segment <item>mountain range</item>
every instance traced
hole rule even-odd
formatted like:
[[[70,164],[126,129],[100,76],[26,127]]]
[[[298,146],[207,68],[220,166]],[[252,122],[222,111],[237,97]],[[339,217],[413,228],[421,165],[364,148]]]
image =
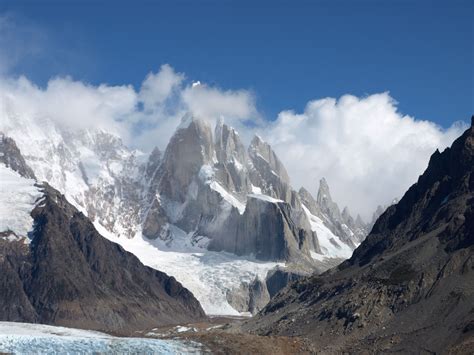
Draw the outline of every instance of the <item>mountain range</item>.
[[[332,199],[327,180],[321,178],[316,198],[306,189],[293,190],[287,171],[269,144],[256,135],[246,149],[237,132],[220,120],[213,129],[208,121],[186,114],[163,152],[156,148],[148,155],[128,149],[117,135],[102,131],[71,131],[46,119],[10,115],[2,123],[0,139],[0,243],[1,287],[0,312],[1,320],[44,323],[128,334],[138,329],[206,320],[206,315],[239,315],[252,312],[256,316],[235,327],[238,331],[260,335],[295,336],[306,339],[314,352],[332,353],[389,352],[414,353],[470,353],[474,336],[474,116],[470,128],[443,152],[435,151],[426,170],[400,200],[374,212],[374,221],[365,224],[359,216],[353,218],[346,207],[342,211]]]
[[[21,167],[23,176],[46,183],[64,196],[66,200],[92,222],[100,233],[133,253],[144,263],[174,276],[194,293],[208,313],[238,314],[242,312],[257,312],[269,299],[269,288],[274,293],[292,279],[315,272],[321,272],[347,258],[366,236],[370,227],[359,216],[353,218],[346,207],[342,212],[333,200],[326,179],[321,179],[318,193],[315,199],[304,187],[297,191],[291,186],[289,174],[269,144],[256,135],[246,149],[236,130],[220,121],[213,127],[205,120],[186,113],[163,153],[157,147],[149,155],[126,147],[119,136],[102,130],[71,130],[49,119],[9,114],[2,122],[2,158],[6,166],[17,170]],[[186,262],[179,266],[173,262],[153,262],[151,253],[170,250],[167,256],[190,257],[201,253],[207,257],[199,260],[202,273],[197,282],[188,279]],[[215,260],[224,257],[236,265],[231,269],[222,271],[222,279],[209,276],[208,267],[224,267]],[[211,306],[207,287],[220,299],[212,302],[219,307]],[[22,153],[14,154],[9,150],[14,144]],[[251,293],[252,285],[257,285],[263,292]],[[147,251],[138,246],[145,243]],[[245,270],[240,266],[247,262]],[[284,277],[275,278],[275,273]]]

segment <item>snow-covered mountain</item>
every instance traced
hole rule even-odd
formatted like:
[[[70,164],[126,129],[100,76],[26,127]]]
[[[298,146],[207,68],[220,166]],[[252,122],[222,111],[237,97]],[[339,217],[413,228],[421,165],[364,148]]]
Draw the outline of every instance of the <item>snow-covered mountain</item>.
[[[205,319],[204,311],[196,298],[176,280],[164,273],[145,266],[132,254],[101,236],[87,217],[68,202],[63,195],[46,183],[39,183],[30,176],[31,172],[14,141],[1,135],[0,140],[0,268],[0,320],[58,324],[117,332],[126,332],[159,324],[166,325]]]
[[[148,155],[127,148],[118,136],[101,130],[70,131],[48,119],[15,115],[10,112],[2,112],[1,131],[18,145],[31,172],[40,181],[45,181],[65,195],[68,201],[90,218],[104,236],[121,244],[140,258],[146,264],[174,276],[194,293],[208,313],[220,313],[231,314],[248,310],[250,303],[264,304],[269,297],[267,293],[258,293],[259,300],[250,300],[250,285],[262,284],[266,290],[266,273],[278,264],[282,266],[286,264],[289,271],[309,272],[320,271],[335,263],[330,261],[348,258],[367,233],[367,228],[360,218],[353,219],[347,208],[340,212],[339,207],[332,200],[327,182],[322,179],[316,200],[304,187],[297,192],[292,188],[288,172],[268,143],[256,135],[246,149],[237,132],[221,121],[212,129],[208,121],[186,114],[163,153],[157,148]],[[198,280],[189,276],[190,264],[196,269]],[[236,295],[246,300],[236,302]]]

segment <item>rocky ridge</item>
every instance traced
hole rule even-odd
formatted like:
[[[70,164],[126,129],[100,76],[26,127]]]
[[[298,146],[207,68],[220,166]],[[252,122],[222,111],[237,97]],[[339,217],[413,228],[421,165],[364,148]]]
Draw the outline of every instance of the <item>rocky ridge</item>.
[[[95,229],[91,221],[67,201],[64,196],[46,183],[37,186],[43,193],[31,212],[35,228],[21,239],[0,238],[0,282],[2,286],[0,293],[0,320],[7,321],[41,323],[107,331],[128,334],[132,331],[154,326],[202,320],[206,317],[199,303],[192,294],[173,278],[159,271],[143,266],[138,259],[118,245],[103,238]],[[2,150],[2,157],[9,162],[24,162],[18,149],[13,149],[14,145],[11,140],[4,138],[8,143],[8,150]],[[10,163],[8,168],[18,172],[17,179],[29,181],[31,170],[26,165]],[[2,232],[19,234],[14,229]]]
[[[338,239],[353,249],[363,237],[363,226],[354,222],[347,210],[343,218],[337,206],[330,198],[328,187],[323,179],[320,189],[326,189],[329,198],[316,202],[306,190],[303,197],[291,187],[288,173],[270,146],[256,135],[246,151],[236,131],[222,122],[218,123],[213,134],[208,123],[187,114],[166,148],[161,164],[151,182],[147,194],[150,207],[144,217],[144,235],[149,238],[172,239],[169,226],[174,225],[193,236],[207,236],[210,240],[208,247],[212,250],[221,250],[240,255],[254,255],[261,260],[311,261],[310,252],[325,254],[319,244],[317,231],[312,228],[302,203],[312,199],[319,207],[314,213],[323,218],[335,234],[333,241],[337,248]],[[337,210],[337,214],[330,213]]]
[[[259,315],[245,324],[242,329],[264,335],[281,335],[302,336],[311,341],[317,351],[328,353],[357,353],[369,348],[374,352],[429,353],[468,353],[472,347],[474,335],[474,160],[474,116],[471,127],[448,148],[443,152],[436,151],[432,156],[427,169],[397,204],[390,206],[377,220],[370,234],[355,251],[352,257],[337,267],[321,275],[304,278],[295,282],[275,296]]]

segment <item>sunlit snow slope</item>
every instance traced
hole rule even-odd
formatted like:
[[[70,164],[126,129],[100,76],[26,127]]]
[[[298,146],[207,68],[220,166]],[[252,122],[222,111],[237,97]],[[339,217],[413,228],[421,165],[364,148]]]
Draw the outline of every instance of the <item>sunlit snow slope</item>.
[[[311,225],[311,229],[317,233],[320,246],[322,250],[323,254],[311,253],[312,257],[318,260],[321,260],[325,258],[350,258],[353,252],[350,247],[345,244],[326,227],[321,219],[311,213],[303,204],[303,208],[309,219]]]
[[[226,293],[237,287],[243,282],[252,282],[257,276],[263,281],[268,271],[279,264],[283,267],[284,263],[268,262],[262,262],[249,257],[239,257],[231,253],[210,251],[202,247],[191,245],[189,237],[183,232],[178,229],[173,231],[175,237],[169,245],[159,239],[154,241],[144,238],[138,234],[133,239],[118,238],[108,232],[100,225],[95,223],[97,230],[108,239],[119,244],[126,250],[137,256],[143,264],[164,272],[173,276],[187,288],[188,288],[199,301],[205,312],[210,315],[242,315],[227,302]]]
[[[4,233],[4,238],[13,239],[25,237],[25,241],[30,241],[27,237],[29,232],[33,229],[33,220],[30,214],[34,207],[40,200],[43,194],[35,184],[34,180],[24,178],[14,171],[0,163],[0,233]]]

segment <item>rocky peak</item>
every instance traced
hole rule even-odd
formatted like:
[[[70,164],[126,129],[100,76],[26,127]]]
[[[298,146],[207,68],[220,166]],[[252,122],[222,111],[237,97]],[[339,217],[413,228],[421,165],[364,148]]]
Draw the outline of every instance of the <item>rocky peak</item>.
[[[267,163],[272,172],[280,177],[282,181],[283,181],[289,184],[290,181],[289,176],[284,166],[268,143],[262,140],[261,136],[255,135],[250,144],[248,151],[250,157],[254,160],[262,160]]]
[[[357,216],[355,222],[356,226],[360,228],[365,227],[366,225],[366,224],[360,215],[361,214],[357,214]]]
[[[113,160],[120,159],[120,152],[124,149],[126,149],[123,143],[121,138],[115,135],[104,131],[100,130],[96,132],[85,132],[90,138],[90,145],[93,151],[97,153],[99,157],[105,160]]]
[[[326,201],[330,201],[332,202],[329,186],[325,178],[323,177],[324,178],[320,179],[318,192],[317,196],[317,200],[320,205],[325,205]]]
[[[298,192],[299,198],[300,196],[301,201],[310,212],[314,215],[319,215],[320,211],[320,209],[316,201],[309,191],[303,187],[301,187]]]
[[[289,176],[285,168],[269,144],[265,142],[256,134],[252,140],[248,149],[249,163],[249,172],[251,183],[255,186],[261,189],[262,193],[290,203],[294,207],[298,207],[297,192],[291,189]]]
[[[414,185],[413,184],[398,203],[389,207],[376,221],[368,241],[363,248],[358,249],[351,260],[353,262],[366,263],[387,250],[392,250],[427,233],[438,231],[441,241],[449,236],[448,247],[455,249],[465,244],[472,245],[474,241],[474,215],[472,207],[474,191],[474,129],[472,125],[462,136],[455,140],[450,148],[446,148],[442,153],[436,151],[431,157],[427,168]],[[440,229],[446,232],[439,233]]]
[[[250,191],[250,182],[246,166],[248,158],[244,145],[243,145],[237,132],[231,127],[227,126],[222,120],[217,123],[214,136],[217,161],[216,167],[216,177],[222,186],[224,186],[228,191],[235,192],[245,198],[246,194]]]
[[[243,145],[237,132],[233,128],[228,126],[221,119],[216,126],[214,135],[216,152],[217,160],[222,163],[226,163],[235,160],[241,165],[245,164],[246,158],[246,153],[244,145]]]
[[[342,217],[337,203],[333,202],[330,192],[329,186],[324,176],[320,181],[317,197],[317,202],[321,209],[330,216],[332,220],[340,222],[342,221]]]
[[[14,140],[6,136],[0,132],[0,163],[4,163],[8,167],[17,172],[23,177],[32,179],[36,179],[35,175],[32,169],[28,166]]]
[[[341,215],[343,220],[346,224],[353,224],[354,222],[354,221],[351,215],[348,207],[346,205],[343,210]]]
[[[162,158],[162,154],[161,150],[157,147],[156,146],[150,154],[146,165],[146,167],[145,172],[148,179],[152,178],[155,173],[157,170],[161,162]]]
[[[372,216],[372,221],[371,223],[372,225],[375,224],[376,220],[382,215],[385,210],[385,208],[380,205],[378,205]]]
[[[206,121],[196,118],[190,114],[185,114],[180,125],[171,139],[165,151],[159,174],[159,191],[161,195],[166,197],[171,200],[179,202],[184,202],[186,198],[188,188],[193,180],[197,175],[204,164],[214,164],[215,154],[212,133],[210,125]]]

